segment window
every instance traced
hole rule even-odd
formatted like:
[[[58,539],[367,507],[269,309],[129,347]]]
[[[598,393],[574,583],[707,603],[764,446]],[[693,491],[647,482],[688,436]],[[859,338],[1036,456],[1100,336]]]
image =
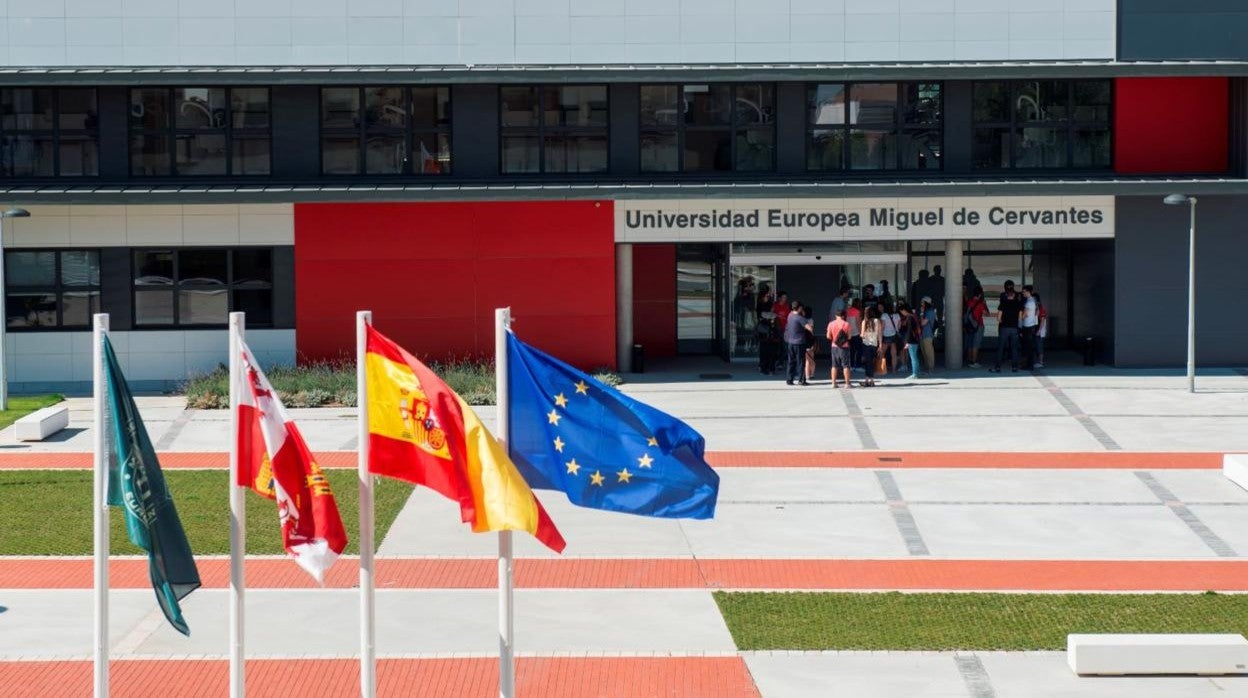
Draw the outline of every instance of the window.
[[[775,169],[775,87],[769,83],[731,84],[641,85],[640,90],[640,161],[642,172],[766,172]]]
[[[978,169],[1037,168],[1063,169],[1109,168],[1112,164],[1111,133],[1112,88],[1109,80],[1070,81],[1066,80],[1032,80],[1007,82],[975,82],[973,89],[973,166]]]
[[[59,89],[43,88],[8,88],[0,90],[0,175],[11,177],[98,176],[98,119],[96,90],[88,88]]]
[[[450,87],[371,86],[323,88],[321,92],[321,151],[322,173],[333,175],[354,175],[358,174],[393,175],[449,174],[451,170],[450,135]]]
[[[811,171],[877,170],[939,170],[942,162],[942,92],[940,83],[820,83],[807,86],[807,169]]]
[[[270,101],[268,88],[196,88],[138,88],[130,90],[130,172],[137,176],[185,176],[270,175],[271,150]]]
[[[273,254],[270,248],[137,249],[133,254],[134,321],[136,326],[167,326],[226,325],[230,311],[247,312],[249,325],[262,326],[272,325],[273,281]]]
[[[58,328],[62,327],[85,328],[90,326],[92,313],[100,312],[100,267],[99,252],[90,250],[19,250],[5,253],[6,295],[6,322],[9,329]]]
[[[508,86],[500,88],[501,160],[501,171],[505,174],[528,173],[585,173],[606,172],[608,165],[608,122],[607,87],[602,85],[570,85],[566,86]]]

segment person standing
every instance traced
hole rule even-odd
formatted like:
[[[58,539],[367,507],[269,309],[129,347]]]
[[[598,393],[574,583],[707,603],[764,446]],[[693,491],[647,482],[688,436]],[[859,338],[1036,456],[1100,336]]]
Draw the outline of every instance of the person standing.
[[[877,306],[873,304],[866,308],[861,330],[861,339],[862,345],[860,359],[864,369],[865,378],[863,382],[864,387],[875,386],[874,376],[877,359],[884,355],[881,349],[882,343],[882,327]]]
[[[898,324],[901,317],[894,312],[892,305],[882,305],[881,319],[882,335],[882,341],[881,350],[888,360],[887,365],[893,373],[899,371],[898,360]]]
[[[782,333],[786,330],[788,317],[791,312],[791,307],[787,293],[782,290],[778,292],[776,301],[771,308],[776,317],[777,327]]]
[[[918,379],[919,353],[919,348],[922,332],[918,316],[912,312],[908,304],[902,301],[897,306],[901,319],[897,333],[902,337],[910,366],[910,374],[907,379]]]
[[[1015,292],[1013,280],[1007,280],[1004,285],[1004,291],[999,298],[996,316],[998,323],[998,344],[996,362],[991,372],[1000,372],[1007,349],[1009,351],[1012,371],[1017,373],[1019,360],[1019,323],[1023,308],[1023,301],[1020,295]]]
[[[929,282],[929,295],[938,318],[945,318],[945,290],[946,280],[942,273],[942,265],[934,265],[932,273]]]
[[[857,368],[860,362],[862,342],[860,335],[863,315],[861,300],[856,298],[851,301],[846,313],[846,320],[850,326],[850,345],[849,362],[851,369]]]
[[[778,336],[778,331],[774,324],[774,313],[769,310],[761,313],[756,329],[759,346],[759,370],[762,375],[772,375],[775,370],[778,358],[780,340]]]
[[[963,327],[969,368],[982,368],[977,361],[985,330],[984,317],[987,311],[987,305],[983,298],[984,289],[980,286],[975,286],[970,291],[969,296],[965,302],[965,308],[963,316]]]
[[[1023,304],[1020,319],[1020,332],[1023,360],[1023,369],[1028,370],[1034,370],[1036,361],[1036,337],[1039,327],[1039,301],[1034,292],[1034,287],[1029,284],[1022,287]]]
[[[1039,323],[1036,334],[1036,368],[1044,368],[1044,346],[1047,335],[1048,323],[1048,314],[1046,308],[1038,294],[1033,294],[1037,304]]]
[[[839,310],[843,314],[848,311],[849,303],[849,298],[852,286],[844,285],[840,287],[837,297],[836,296],[832,301],[828,319],[829,322],[833,321]]]
[[[924,296],[920,302],[920,310],[918,318],[921,326],[920,348],[925,372],[930,373],[934,370],[935,365],[934,344],[934,334],[937,322],[937,312],[930,297]]]
[[[805,333],[804,356],[804,375],[807,381],[813,380],[815,372],[815,362],[816,340],[813,330],[813,307],[803,304],[799,311],[804,320]]]
[[[831,344],[830,352],[832,359],[831,375],[832,387],[836,389],[839,376],[843,376],[846,388],[852,388],[851,379],[850,353],[851,349],[850,334],[850,324],[846,319],[846,310],[840,309],[827,327],[826,336]]]
[[[910,291],[910,304],[917,307],[922,297],[930,295],[929,288],[929,272],[926,268],[918,271],[916,280],[911,284]]]
[[[790,312],[787,316],[783,332],[783,338],[786,348],[786,385],[794,385],[794,380],[800,380],[801,385],[807,385],[804,369],[806,332],[805,320],[800,313]]]

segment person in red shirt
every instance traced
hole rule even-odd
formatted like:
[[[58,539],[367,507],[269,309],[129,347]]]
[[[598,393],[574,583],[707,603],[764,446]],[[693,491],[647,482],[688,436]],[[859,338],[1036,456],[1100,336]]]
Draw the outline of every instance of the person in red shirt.
[[[837,387],[838,373],[843,374],[846,388],[852,388],[851,377],[850,348],[850,333],[851,327],[845,316],[846,312],[844,308],[838,308],[832,322],[827,327],[826,336],[831,342],[832,367],[831,372],[832,388]]]
[[[787,293],[779,290],[776,303],[772,306],[772,311],[776,316],[776,326],[783,329],[787,326],[787,319],[792,310]]]
[[[981,368],[977,361],[978,355],[985,334],[984,317],[988,309],[983,296],[984,292],[982,286],[975,286],[971,291],[970,297],[965,301],[964,318],[964,334],[969,368]],[[971,331],[972,323],[976,329]]]

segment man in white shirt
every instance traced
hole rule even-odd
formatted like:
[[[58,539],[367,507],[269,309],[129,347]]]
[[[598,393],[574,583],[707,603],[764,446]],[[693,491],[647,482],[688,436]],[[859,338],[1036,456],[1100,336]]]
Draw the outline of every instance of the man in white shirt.
[[[1036,359],[1036,335],[1039,325],[1039,305],[1032,285],[1024,285],[1022,289],[1023,301],[1023,307],[1020,319],[1020,331],[1023,354],[1023,364],[1025,370],[1034,370]]]

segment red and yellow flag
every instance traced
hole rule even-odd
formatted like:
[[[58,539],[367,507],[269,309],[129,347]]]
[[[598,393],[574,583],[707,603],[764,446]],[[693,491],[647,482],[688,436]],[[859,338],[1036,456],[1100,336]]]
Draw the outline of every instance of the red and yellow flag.
[[[370,431],[368,469],[372,473],[427,486],[459,504],[463,521],[472,524],[473,531],[526,530],[549,548],[561,553],[566,543],[504,449],[486,429],[469,405],[419,360],[369,326],[367,336],[366,370],[368,418]]]

